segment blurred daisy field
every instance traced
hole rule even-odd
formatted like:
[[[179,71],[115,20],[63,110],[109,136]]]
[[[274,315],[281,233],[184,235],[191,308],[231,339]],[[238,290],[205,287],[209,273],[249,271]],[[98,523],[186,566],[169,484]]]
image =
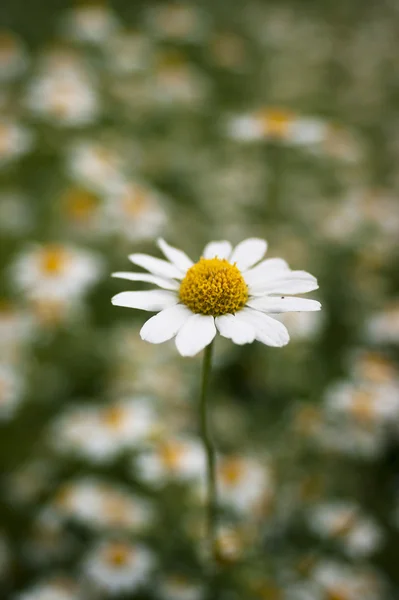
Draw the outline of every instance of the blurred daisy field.
[[[399,9],[395,2],[281,0],[236,2],[32,0],[28,3],[5,1],[0,8],[0,428],[0,598],[6,600],[393,600],[399,598],[399,251],[398,162],[399,152],[397,64]],[[231,310],[220,311],[209,393],[210,420],[217,451],[216,471],[219,505],[216,535],[216,572],[210,593],[204,566],[205,456],[199,432],[198,398],[201,379],[201,348],[194,343],[206,329],[164,343],[146,320],[153,315],[120,307],[155,284],[168,289],[157,292],[176,311],[177,294],[193,313],[199,312],[187,278],[215,266],[212,240],[230,240],[216,248],[236,283],[238,316],[266,310],[276,298],[247,296],[256,279],[237,244],[245,240],[268,240],[267,265],[289,266],[301,286],[278,288],[279,295],[311,292],[309,299],[289,300],[291,313],[274,304],[276,343],[231,333]],[[195,261],[185,264],[185,280],[171,271],[178,247]],[[169,272],[158,273],[138,256],[163,257],[170,259]]]

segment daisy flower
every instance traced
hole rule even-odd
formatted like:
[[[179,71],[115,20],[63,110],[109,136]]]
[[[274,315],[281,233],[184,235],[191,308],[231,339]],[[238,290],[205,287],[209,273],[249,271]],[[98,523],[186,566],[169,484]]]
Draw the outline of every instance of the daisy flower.
[[[96,587],[112,595],[133,592],[151,580],[151,574],[155,562],[153,552],[141,545],[134,545],[121,541],[105,541],[99,543],[92,549],[83,565],[83,569],[87,579]]]
[[[318,289],[317,279],[305,271],[292,271],[284,260],[277,258],[262,260],[267,249],[267,242],[254,237],[241,242],[233,249],[228,241],[210,242],[205,248],[199,261],[194,264],[184,252],[171,246],[161,239],[157,243],[168,261],[143,254],[133,254],[128,257],[133,263],[147,269],[148,273],[117,272],[112,275],[127,280],[152,283],[161,288],[148,291],[127,291],[118,294],[112,298],[113,305],[151,311],[160,313],[147,320],[139,334],[143,340],[156,344],[164,342],[176,336],[176,348],[182,356],[193,356],[212,342],[217,332],[237,344],[242,345],[257,340],[269,346],[280,347],[288,344],[289,336],[286,326],[268,314],[296,311],[314,311],[322,308],[318,301],[290,296]]]

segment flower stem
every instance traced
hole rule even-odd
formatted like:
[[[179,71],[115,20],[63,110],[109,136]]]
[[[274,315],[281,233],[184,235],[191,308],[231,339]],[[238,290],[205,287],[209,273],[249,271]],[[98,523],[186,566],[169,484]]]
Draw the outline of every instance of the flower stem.
[[[204,349],[202,373],[202,379],[200,399],[200,429],[206,457],[207,468],[206,472],[207,492],[207,511],[206,536],[210,557],[214,567],[214,563],[216,548],[216,529],[217,507],[216,466],[216,457],[210,429],[207,399],[207,393],[212,360],[213,342]]]

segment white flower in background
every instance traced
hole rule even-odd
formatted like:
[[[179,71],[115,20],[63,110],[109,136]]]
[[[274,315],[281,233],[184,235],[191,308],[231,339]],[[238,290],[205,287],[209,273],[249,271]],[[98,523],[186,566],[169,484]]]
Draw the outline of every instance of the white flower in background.
[[[104,207],[104,218],[108,225],[109,230],[114,232],[133,242],[152,238],[160,233],[166,224],[167,216],[164,208],[165,200],[158,192],[140,183],[127,182],[120,186],[107,196]]]
[[[124,530],[138,532],[146,529],[153,520],[153,512],[152,507],[147,500],[134,495],[122,487],[113,485],[106,481],[92,477],[83,477],[67,483],[60,487],[51,505],[54,512],[59,518],[72,520],[86,526],[100,530]]]
[[[80,184],[100,193],[109,193],[119,189],[125,184],[125,178],[123,171],[126,161],[122,154],[121,150],[116,148],[112,141],[108,143],[104,143],[93,140],[83,140],[73,143],[69,149],[67,159],[67,169],[71,178]]]
[[[327,390],[325,398],[325,409],[327,413],[334,414],[338,416],[345,416],[360,424],[368,425],[379,424],[388,424],[399,419],[399,385],[393,382],[381,383],[373,383],[369,381],[364,384],[354,384],[350,382],[340,382],[333,385]]]
[[[235,562],[244,556],[245,546],[248,541],[249,535],[249,531],[248,531],[227,525],[222,524],[217,530],[215,543],[218,559],[225,563],[230,563]],[[253,538],[251,535],[251,546],[254,542]]]
[[[349,556],[358,557],[364,557],[376,551],[381,545],[383,539],[381,528],[376,524],[374,520],[363,514],[359,506],[351,502],[331,502],[319,504],[313,507],[309,510],[308,521],[312,530],[323,538],[330,538],[335,540],[340,543],[344,550]]]
[[[182,356],[193,356],[213,341],[217,332],[240,345],[257,340],[267,345],[281,347],[288,343],[289,335],[285,326],[268,314],[296,311],[313,311],[322,308],[318,301],[294,297],[289,294],[305,293],[318,288],[316,278],[304,271],[292,271],[284,260],[277,258],[262,260],[268,244],[262,239],[250,238],[240,243],[234,250],[228,241],[210,242],[204,249],[201,259],[195,265],[185,253],[172,247],[161,239],[158,243],[168,261],[143,254],[133,254],[129,257],[132,262],[148,270],[149,274],[141,273],[118,272],[113,276],[133,281],[143,281],[157,285],[162,290],[122,292],[112,298],[113,305],[160,312],[145,323],[140,333],[143,340],[153,343],[162,343],[176,336],[176,347]]]
[[[4,363],[5,364],[0,363],[0,421],[8,420],[12,417],[20,404],[22,400],[23,396],[24,387],[20,369]]]
[[[353,567],[343,563],[335,562],[326,560],[317,564],[312,573],[312,577],[317,585],[320,587],[324,594],[323,598],[331,598],[335,600],[381,600],[382,596],[382,585],[377,575],[371,570]]]
[[[91,405],[74,407],[66,411],[52,426],[52,443],[60,452],[73,454],[96,463],[104,463],[113,460],[124,451],[134,448],[150,437],[156,428],[158,420],[151,405],[147,399],[137,398],[119,400],[99,407]]]
[[[63,300],[68,297],[72,300],[84,294],[99,279],[102,269],[101,259],[93,253],[70,246],[58,244],[48,244],[37,246],[22,252],[12,266],[11,275],[16,287],[24,292],[30,299]]]
[[[264,140],[277,140],[294,145],[303,146],[318,144],[322,143],[327,137],[327,124],[323,121],[317,118],[308,118],[300,117],[289,111],[284,109],[266,108],[262,110],[244,115],[231,118],[227,125],[227,132],[234,139],[245,142]]]
[[[221,503],[241,512],[249,511],[252,513],[267,507],[274,490],[270,469],[265,465],[251,458],[235,456],[221,457],[217,465],[217,477],[219,494]]]
[[[92,122],[97,118],[99,110],[99,103],[97,93],[90,78],[80,65],[72,69],[58,71],[54,68],[39,75],[29,84],[26,97],[26,107],[36,115],[60,125],[80,127]]]
[[[157,585],[157,591],[158,597],[162,600],[201,600],[204,595],[203,585],[192,581],[183,575],[175,574],[177,575],[168,575],[160,579]]]
[[[0,81],[5,82],[13,79],[21,74],[25,69],[27,65],[27,59],[25,51],[19,39],[15,36],[14,32],[8,31],[4,31],[0,33]]]
[[[153,553],[145,547],[138,544],[134,545],[123,541],[105,541],[99,543],[90,551],[83,564],[83,572],[87,579],[96,587],[107,592],[111,595],[132,592],[150,582],[155,562]]]
[[[86,241],[89,235],[91,239],[104,237],[108,232],[108,227],[102,212],[102,203],[99,195],[81,186],[71,186],[64,191],[60,196],[59,200],[60,212],[60,218],[69,225],[74,234],[81,235]]]
[[[189,62],[186,57],[178,52],[167,51],[160,54],[154,68],[149,81],[150,85],[149,92],[152,100],[155,104],[173,109],[185,106],[192,108],[203,102],[208,93],[208,81],[203,73]]]
[[[33,144],[33,136],[30,131],[13,119],[3,119],[0,122],[0,167],[7,165],[14,160],[30,151]]]
[[[29,589],[15,596],[15,600],[83,600],[83,591],[79,589],[75,581],[71,579],[59,577],[55,578],[54,577],[46,581],[43,581],[35,585]]]
[[[61,24],[61,29],[68,38],[78,41],[96,44],[100,44],[104,41],[120,27],[114,14],[105,6],[100,4],[76,6],[65,14]]]
[[[370,318],[367,324],[367,332],[370,339],[377,343],[384,343],[399,344],[399,301],[397,300],[390,303],[385,309]]]
[[[169,480],[192,481],[203,476],[205,469],[204,455],[202,445],[194,439],[181,436],[177,438],[165,439],[139,454],[134,463],[134,472],[138,471],[138,475],[142,480],[157,486],[166,484]]]
[[[376,351],[362,348],[363,349],[356,349],[351,360],[351,373],[355,379],[364,382],[370,382],[373,384],[382,384],[393,383],[396,379],[395,363],[384,354]]]
[[[380,423],[364,422],[362,423],[351,420],[346,421],[339,416],[336,419],[323,421],[314,433],[314,439],[318,446],[329,452],[333,452],[338,454],[367,459],[374,459],[382,453],[385,447],[387,439],[386,429],[382,428]]]

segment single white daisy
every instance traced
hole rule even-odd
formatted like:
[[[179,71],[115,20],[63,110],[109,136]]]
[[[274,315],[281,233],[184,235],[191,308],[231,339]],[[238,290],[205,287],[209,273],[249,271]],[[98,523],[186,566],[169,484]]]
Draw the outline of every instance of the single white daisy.
[[[269,346],[280,347],[288,344],[289,336],[286,326],[266,313],[281,313],[295,311],[314,311],[322,308],[318,301],[290,296],[318,289],[317,279],[305,271],[292,271],[284,260],[277,258],[262,260],[267,248],[266,240],[251,238],[239,243],[234,250],[228,240],[208,243],[199,261],[194,264],[185,253],[171,246],[161,239],[157,243],[168,261],[143,254],[133,254],[129,256],[130,261],[146,269],[149,273],[116,272],[112,276],[133,281],[142,281],[157,285],[160,290],[122,292],[111,298],[114,305],[156,312],[161,311],[145,323],[140,332],[141,339],[155,344],[164,342],[176,336],[176,346],[181,356],[193,356],[211,343],[217,332],[239,345],[250,343],[257,340]]]
[[[154,568],[155,558],[152,551],[139,544],[134,545],[121,541],[104,541],[99,543],[91,550],[83,564],[83,570],[88,582],[92,583],[95,587],[105,591],[111,596],[134,591],[151,581],[151,575]]]

